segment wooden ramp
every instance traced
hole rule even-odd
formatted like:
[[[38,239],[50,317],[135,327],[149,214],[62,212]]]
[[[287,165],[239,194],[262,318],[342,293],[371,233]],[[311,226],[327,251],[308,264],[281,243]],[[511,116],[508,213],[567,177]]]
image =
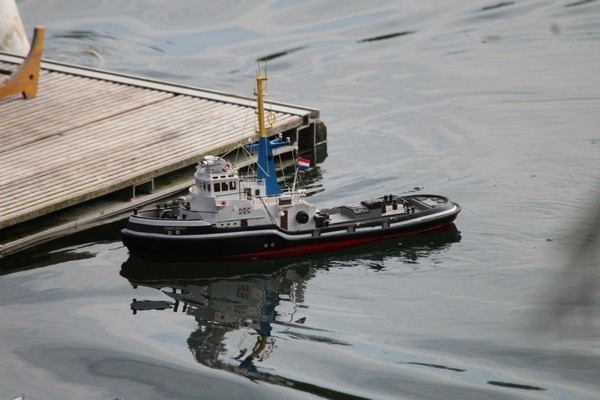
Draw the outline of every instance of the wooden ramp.
[[[0,99],[0,245],[8,239],[2,236],[3,229],[122,189],[150,182],[155,178],[194,164],[205,154],[220,154],[255,136],[255,102],[249,98],[100,71],[44,61],[39,79],[38,96],[27,101],[20,96]],[[267,102],[267,108],[276,114],[276,119],[270,135],[284,132],[295,140],[303,130],[314,134],[319,115],[318,110]],[[7,75],[22,62],[22,58],[0,53],[0,71]]]

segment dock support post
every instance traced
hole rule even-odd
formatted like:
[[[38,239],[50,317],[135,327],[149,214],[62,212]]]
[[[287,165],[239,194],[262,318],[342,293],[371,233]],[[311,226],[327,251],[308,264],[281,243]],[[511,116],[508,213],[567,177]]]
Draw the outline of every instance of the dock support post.
[[[37,94],[41,60],[43,49],[43,44],[45,33],[45,27],[39,26],[35,28],[33,40],[29,53],[21,65],[10,77],[6,82],[0,82],[0,99],[8,96],[21,93],[25,99],[29,99],[34,98]]]
[[[305,126],[297,130],[297,137],[298,149],[299,153],[306,152],[310,150],[314,151],[315,143],[315,134],[316,132],[314,123]]]

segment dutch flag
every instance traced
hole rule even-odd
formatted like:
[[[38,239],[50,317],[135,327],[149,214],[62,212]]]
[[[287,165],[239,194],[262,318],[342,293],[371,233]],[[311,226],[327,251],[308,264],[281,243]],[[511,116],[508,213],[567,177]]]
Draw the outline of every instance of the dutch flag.
[[[299,157],[298,160],[298,168],[304,170],[308,169],[310,166],[310,160]]]

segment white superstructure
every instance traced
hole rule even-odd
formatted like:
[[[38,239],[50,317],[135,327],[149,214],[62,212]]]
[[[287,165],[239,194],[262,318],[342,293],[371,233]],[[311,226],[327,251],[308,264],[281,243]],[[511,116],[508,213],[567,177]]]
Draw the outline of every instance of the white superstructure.
[[[213,156],[206,156],[198,165],[194,175],[195,183],[189,190],[186,203],[181,205],[179,217],[183,219],[201,219],[220,228],[254,226],[274,224],[286,230],[293,231],[310,229],[315,227],[314,215],[318,212],[315,207],[304,200],[304,191],[291,191],[275,196],[267,196],[264,180],[250,179],[246,178],[240,179],[237,168],[225,159]]]

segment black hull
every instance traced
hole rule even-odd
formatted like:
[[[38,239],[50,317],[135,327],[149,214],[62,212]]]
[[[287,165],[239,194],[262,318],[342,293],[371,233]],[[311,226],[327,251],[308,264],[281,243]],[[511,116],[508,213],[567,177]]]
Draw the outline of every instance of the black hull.
[[[273,226],[225,230],[207,226],[194,227],[190,224],[176,234],[165,234],[165,226],[154,227],[157,232],[152,232],[152,227],[138,223],[132,217],[127,227],[122,232],[123,241],[132,255],[151,260],[199,260],[203,261],[224,260],[257,260],[310,255],[340,250],[374,242],[441,229],[452,223],[460,211],[460,207],[451,202],[448,207],[428,213],[411,214],[402,219],[383,219],[375,222],[342,227],[335,227],[297,232],[288,232]]]

